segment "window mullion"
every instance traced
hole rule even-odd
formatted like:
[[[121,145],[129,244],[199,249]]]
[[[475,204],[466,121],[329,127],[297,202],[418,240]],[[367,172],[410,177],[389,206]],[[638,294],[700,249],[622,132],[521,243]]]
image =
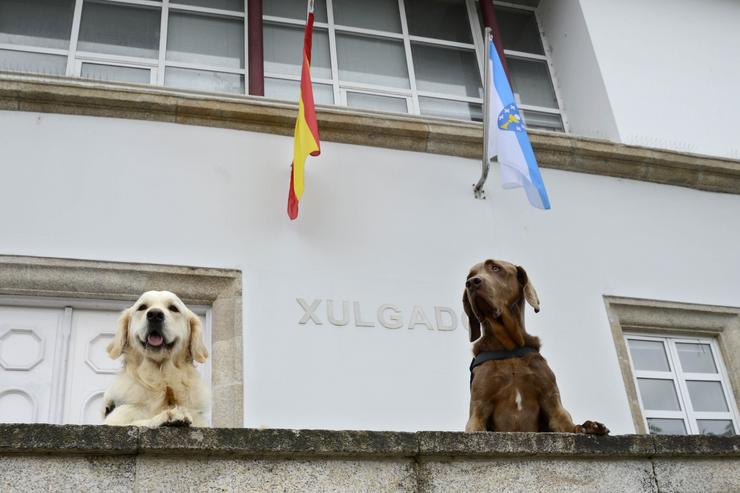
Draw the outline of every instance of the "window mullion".
[[[420,115],[420,110],[419,101],[415,77],[415,72],[414,68],[407,20],[406,17],[404,0],[398,0],[401,25],[405,54],[406,52],[407,68],[411,92],[412,114]]]
[[[165,62],[167,45],[169,6],[169,0],[163,0],[161,14],[160,37],[158,62],[157,85],[164,86],[165,68]]]
[[[479,71],[481,75],[481,86],[484,87],[485,53],[485,46],[486,40],[484,40],[480,29],[481,24],[479,18],[475,0],[466,0],[466,3],[473,41],[474,44],[479,67]]]
[[[341,101],[342,95],[341,97],[339,82],[338,61],[334,23],[333,8],[333,0],[326,0],[328,31],[329,41],[330,59],[334,100],[336,105],[342,105]]]
[[[680,361],[674,341],[670,338],[666,338],[666,344],[670,361],[676,376],[676,381],[679,398],[688,422],[689,433],[694,434],[699,433],[692,405],[685,380],[685,376],[681,367]]]
[[[81,20],[82,6],[83,0],[76,0],[73,16],[71,35],[68,50],[68,56],[66,72],[66,76],[76,76],[80,74],[75,73],[75,68],[76,64],[75,61]]]

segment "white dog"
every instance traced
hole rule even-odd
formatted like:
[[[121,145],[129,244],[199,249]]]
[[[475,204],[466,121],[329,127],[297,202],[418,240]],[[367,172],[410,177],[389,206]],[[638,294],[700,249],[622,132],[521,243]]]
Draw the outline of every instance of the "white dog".
[[[113,360],[124,354],[123,370],[116,378],[105,394],[104,424],[154,427],[163,426],[207,426],[205,415],[209,406],[210,394],[194,366],[193,361],[203,363],[209,355],[204,343],[200,319],[173,293],[166,291],[149,291],[144,293],[134,305],[122,312],[115,336],[106,350]]]

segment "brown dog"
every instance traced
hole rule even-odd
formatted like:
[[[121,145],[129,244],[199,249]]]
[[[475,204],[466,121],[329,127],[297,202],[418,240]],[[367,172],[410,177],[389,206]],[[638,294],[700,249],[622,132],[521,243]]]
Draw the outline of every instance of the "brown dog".
[[[463,299],[464,308],[470,322],[470,338],[473,343],[474,362],[471,366],[471,395],[469,416],[466,431],[488,431],[525,432],[546,431],[584,433],[602,435],[610,432],[602,423],[587,421],[580,425],[574,424],[570,415],[562,406],[555,377],[544,358],[539,354],[540,344],[539,338],[530,335],[525,331],[524,318],[525,299],[538,313],[540,300],[524,269],[508,262],[489,259],[472,267],[467,277]]]

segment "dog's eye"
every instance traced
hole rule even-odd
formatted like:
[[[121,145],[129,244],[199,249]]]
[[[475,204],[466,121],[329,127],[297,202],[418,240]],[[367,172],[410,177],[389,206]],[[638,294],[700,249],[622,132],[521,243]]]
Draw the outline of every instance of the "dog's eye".
[[[147,309],[149,307],[145,304],[141,304],[137,309],[137,311],[142,311]]]
[[[174,312],[179,313],[179,312],[178,308],[174,305],[171,305],[167,308],[171,311]]]
[[[497,265],[493,264],[492,263],[490,267],[493,272],[497,272],[500,271],[500,267]]]

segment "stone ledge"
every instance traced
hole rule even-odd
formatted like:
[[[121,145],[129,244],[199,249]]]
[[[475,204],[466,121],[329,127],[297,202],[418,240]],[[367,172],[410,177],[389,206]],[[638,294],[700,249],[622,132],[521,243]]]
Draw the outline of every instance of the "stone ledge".
[[[465,459],[533,457],[545,459],[588,458],[616,459],[661,458],[727,459],[740,457],[740,437],[627,435],[603,437],[555,433],[525,433],[399,432],[249,429],[237,428],[163,428],[151,430],[145,428],[38,424],[0,424],[0,455],[71,454],[102,455],[135,455],[259,457],[334,457],[370,459],[409,458],[446,458]]]
[[[40,112],[135,119],[227,128],[292,136],[297,106],[257,97],[216,95],[126,84],[112,84],[76,79],[5,73],[0,73],[0,110]],[[549,168],[687,187],[707,191],[740,194],[740,161],[671,151],[618,144],[606,141],[543,131],[531,131],[530,136],[540,165]],[[479,159],[482,154],[482,124],[438,119],[359,111],[331,106],[318,107],[318,117],[322,140]]]

